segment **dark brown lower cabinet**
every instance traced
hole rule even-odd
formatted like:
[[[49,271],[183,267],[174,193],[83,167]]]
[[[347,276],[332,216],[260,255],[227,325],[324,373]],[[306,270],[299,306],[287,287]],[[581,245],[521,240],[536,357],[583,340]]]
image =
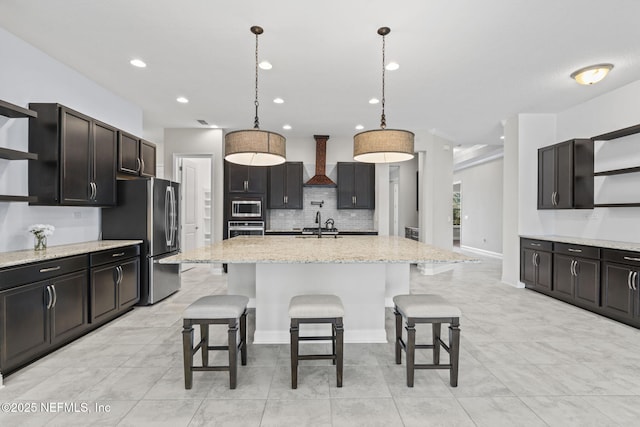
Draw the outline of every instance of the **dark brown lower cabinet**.
[[[576,257],[560,254],[554,254],[554,293],[558,298],[581,305],[586,305],[596,307],[598,306],[600,297],[600,261]]]
[[[602,272],[602,301],[601,306],[604,313],[613,318],[628,323],[628,319],[633,324],[640,327],[640,253],[625,251],[604,249],[602,255],[603,259]]]
[[[77,272],[38,282],[16,287],[0,293],[0,310],[2,327],[0,341],[0,366],[3,372],[10,371],[29,361],[74,338],[86,331],[88,322],[87,311],[87,274],[85,269]]]
[[[553,267],[551,250],[552,246],[550,242],[523,239],[521,243],[521,281],[525,283],[526,287],[535,289],[541,292],[548,293],[552,292],[553,274],[552,266]]]
[[[139,301],[140,296],[139,277],[140,263],[139,258],[134,258],[117,263],[113,263],[97,267],[91,268],[91,323],[98,323],[107,320],[111,318],[132,306]]]

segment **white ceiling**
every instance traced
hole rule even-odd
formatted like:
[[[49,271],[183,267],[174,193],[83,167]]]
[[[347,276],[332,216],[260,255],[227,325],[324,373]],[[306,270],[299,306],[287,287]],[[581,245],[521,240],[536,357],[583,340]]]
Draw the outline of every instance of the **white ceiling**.
[[[198,118],[228,129],[252,128],[254,113],[254,36],[248,31],[251,25],[261,25],[266,31],[260,38],[260,57],[274,64],[271,71],[260,71],[260,128],[279,132],[288,137],[310,138],[312,134],[353,135],[357,123],[369,129],[379,127],[380,107],[367,102],[381,93],[381,37],[376,34],[378,27],[389,26],[392,30],[387,39],[387,60],[399,62],[401,69],[387,73],[386,111],[388,128],[435,132],[463,145],[500,144],[501,121],[518,113],[553,113],[640,79],[640,0],[545,0],[327,0],[315,2],[295,0],[250,1],[181,0],[0,0],[0,26],[144,109],[145,134],[162,137],[162,128],[200,127]],[[568,77],[574,69],[601,62],[616,64],[609,77],[596,86],[580,86]],[[137,56],[148,63],[146,70],[133,68],[128,61]],[[176,96],[187,96],[189,104],[177,104]],[[272,99],[281,96],[286,102],[277,106]],[[284,123],[292,125],[292,131],[281,130]]]

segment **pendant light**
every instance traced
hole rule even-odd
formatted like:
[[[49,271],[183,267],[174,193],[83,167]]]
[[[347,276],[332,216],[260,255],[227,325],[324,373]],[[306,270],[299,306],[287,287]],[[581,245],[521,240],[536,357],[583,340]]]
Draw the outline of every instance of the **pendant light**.
[[[255,36],[256,40],[255,57],[255,112],[254,125],[253,129],[249,129],[229,132],[225,136],[225,160],[238,164],[252,166],[270,166],[284,163],[286,160],[286,140],[282,135],[272,132],[259,129],[258,106],[259,108],[258,93],[258,36],[263,33],[264,29],[258,26],[253,26],[249,29]]]
[[[385,36],[390,33],[389,27],[380,27],[377,32],[382,38],[382,97],[381,101],[382,109],[380,129],[366,131],[358,133],[354,137],[354,160],[367,163],[388,163],[404,161],[414,158],[414,135],[411,131],[392,129],[386,129],[385,104]]]

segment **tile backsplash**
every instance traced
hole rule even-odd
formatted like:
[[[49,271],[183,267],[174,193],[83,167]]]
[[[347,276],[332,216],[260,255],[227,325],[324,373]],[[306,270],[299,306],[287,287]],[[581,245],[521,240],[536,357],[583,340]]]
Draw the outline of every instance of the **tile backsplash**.
[[[323,187],[303,187],[303,209],[267,209],[266,226],[267,230],[291,230],[295,228],[313,227],[318,226],[315,222],[316,214],[319,209],[323,227],[326,219],[333,218],[335,227],[339,230],[348,231],[369,231],[374,230],[374,211],[361,209],[337,209],[337,188]],[[324,201],[323,206],[311,205],[312,201],[317,202]]]

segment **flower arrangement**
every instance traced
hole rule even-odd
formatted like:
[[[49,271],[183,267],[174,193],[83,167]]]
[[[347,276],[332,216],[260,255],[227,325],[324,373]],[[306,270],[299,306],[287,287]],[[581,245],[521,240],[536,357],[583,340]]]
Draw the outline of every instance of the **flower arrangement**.
[[[44,224],[34,224],[28,227],[28,231],[32,233],[35,237],[34,244],[34,250],[42,250],[46,249],[47,245],[47,236],[52,235],[55,229],[54,225]]]

